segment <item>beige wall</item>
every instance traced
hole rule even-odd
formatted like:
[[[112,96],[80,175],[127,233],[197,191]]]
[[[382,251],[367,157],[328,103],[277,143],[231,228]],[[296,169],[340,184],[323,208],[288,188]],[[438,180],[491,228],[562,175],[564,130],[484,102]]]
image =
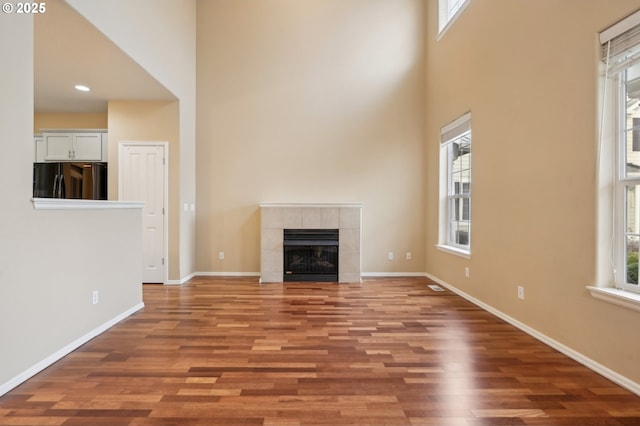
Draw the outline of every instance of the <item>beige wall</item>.
[[[107,113],[52,113],[38,112],[34,114],[34,134],[42,133],[42,129],[107,129],[108,123]]]
[[[179,101],[179,136],[177,140],[179,155],[172,156],[177,162],[177,176],[173,175],[170,180],[179,187],[177,192],[172,190],[178,204],[195,204],[195,175],[196,57],[196,0],[139,0],[133,3],[129,0],[94,1],[90,0],[65,0],[74,8],[173,94]],[[171,276],[177,277],[181,280],[190,276],[195,266],[195,213],[180,211],[171,219],[178,221],[177,237],[178,250],[170,254],[172,264],[178,263],[177,268],[172,268]],[[181,253],[179,259],[174,259],[177,252]]]
[[[458,20],[440,41],[436,41],[437,21],[436,0],[428,3],[426,136],[427,156],[427,271],[474,297],[638,383],[640,379],[640,345],[637,328],[638,313],[593,299],[584,287],[595,283],[596,234],[596,161],[598,82],[598,32],[637,9],[637,0],[579,0],[545,1],[473,0]],[[472,258],[468,260],[435,250],[438,228],[438,164],[440,127],[468,110],[472,112],[473,146]],[[517,300],[517,285],[525,287],[525,300]],[[464,266],[470,267],[470,279],[464,278]]]
[[[34,109],[33,54],[33,18],[29,15],[0,14],[0,57],[10,60],[11,66],[3,68],[0,84],[0,139],[5,155],[0,155],[0,180],[12,184],[0,186],[2,209],[0,224],[0,339],[2,346],[0,353],[0,395],[56,359],[56,354],[74,347],[74,343],[142,303],[141,278],[141,210],[78,210],[55,211],[35,210],[31,201],[32,191]],[[99,304],[92,304],[93,290],[99,290]]]
[[[416,0],[264,0],[198,1],[197,200],[197,270],[204,272],[259,272],[260,222],[258,203],[265,202],[363,202],[362,268],[364,272],[424,272],[425,210],[425,173],[423,136],[424,60],[424,1]],[[388,250],[397,253],[395,261],[386,261]],[[406,251],[413,252],[413,261],[404,260]],[[219,251],[225,251],[225,260],[217,260]]]
[[[123,142],[169,142],[168,160],[169,168],[169,198],[168,202],[169,208],[169,266],[168,275],[170,280],[179,280],[179,261],[180,255],[178,242],[180,209],[179,194],[179,101],[112,101],[108,103],[109,169],[109,199],[118,200],[119,144]]]

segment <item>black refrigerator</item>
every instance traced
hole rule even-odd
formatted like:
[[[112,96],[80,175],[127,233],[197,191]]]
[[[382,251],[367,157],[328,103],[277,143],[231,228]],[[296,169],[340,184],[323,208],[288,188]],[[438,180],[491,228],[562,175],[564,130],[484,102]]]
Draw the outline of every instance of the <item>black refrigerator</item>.
[[[55,198],[80,199],[107,200],[107,163],[101,162],[49,162],[47,163],[34,163],[33,182],[33,198]]]

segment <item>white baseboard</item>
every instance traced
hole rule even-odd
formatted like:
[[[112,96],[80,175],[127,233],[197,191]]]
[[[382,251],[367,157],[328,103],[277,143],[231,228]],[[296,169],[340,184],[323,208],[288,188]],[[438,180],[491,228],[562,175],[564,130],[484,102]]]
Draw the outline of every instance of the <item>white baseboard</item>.
[[[551,347],[624,388],[640,396],[640,383],[637,383],[626,377],[597,362],[581,353],[574,350],[500,311],[486,304],[453,286],[428,273],[425,276],[474,304],[487,311]]]
[[[362,272],[361,275],[362,278],[369,277],[373,278],[376,277],[425,277],[427,273],[421,272]]]
[[[261,272],[195,272],[184,278],[178,281],[178,280],[167,281],[165,284],[183,284],[192,278],[196,276],[226,277],[261,277]],[[369,277],[425,277],[427,273],[421,272],[364,272],[360,274],[362,278]]]
[[[227,277],[259,277],[262,275],[258,272],[194,272],[178,280],[168,280],[163,284],[168,285],[180,285],[184,284],[193,278],[197,276]]]
[[[168,282],[165,284],[183,284],[190,279],[196,276],[228,277],[261,277],[261,272],[194,272],[187,277],[179,281],[172,282]],[[361,273],[361,278],[370,277],[425,277],[427,273],[421,272],[365,272]]]
[[[192,276],[203,276],[224,277],[260,277],[262,273],[258,272],[195,272]]]
[[[192,273],[178,280],[168,280],[163,284],[168,285],[181,285],[185,283],[197,275],[196,273]]]
[[[197,276],[227,277],[260,277],[262,273],[256,272],[194,272],[178,280],[168,280],[163,284],[168,285],[180,285],[184,284],[193,278]]]
[[[27,380],[59,360],[87,342],[144,307],[144,303],[141,302],[107,322],[79,338],[47,357],[5,383],[0,384],[0,397]]]

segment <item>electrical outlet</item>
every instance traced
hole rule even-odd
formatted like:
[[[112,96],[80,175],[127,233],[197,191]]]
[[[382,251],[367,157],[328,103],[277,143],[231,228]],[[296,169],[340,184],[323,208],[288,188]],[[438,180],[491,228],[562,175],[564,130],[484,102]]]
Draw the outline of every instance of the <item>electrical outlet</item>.
[[[219,260],[224,260],[225,256],[224,252],[219,252],[218,257]]]
[[[469,267],[465,267],[464,272],[466,278],[469,278],[470,276],[470,271]]]
[[[389,261],[393,260],[394,256],[393,252],[389,251],[391,252],[388,252],[388,254],[387,258]]]
[[[406,252],[406,257],[405,255],[406,260],[411,260],[412,258],[412,253],[410,252]]]
[[[525,296],[524,295],[524,287],[520,286],[518,286],[517,289],[517,297],[520,299],[524,300]]]
[[[94,305],[99,303],[99,292],[98,290],[94,290],[92,294],[92,301]]]

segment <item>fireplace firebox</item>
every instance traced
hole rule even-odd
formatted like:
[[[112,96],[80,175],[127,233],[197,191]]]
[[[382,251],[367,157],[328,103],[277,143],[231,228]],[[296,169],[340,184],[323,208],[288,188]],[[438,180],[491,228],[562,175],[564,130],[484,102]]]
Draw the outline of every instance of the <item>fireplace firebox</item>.
[[[284,270],[283,281],[287,282],[298,281],[311,281],[338,282],[338,265],[339,229],[284,229]]]

